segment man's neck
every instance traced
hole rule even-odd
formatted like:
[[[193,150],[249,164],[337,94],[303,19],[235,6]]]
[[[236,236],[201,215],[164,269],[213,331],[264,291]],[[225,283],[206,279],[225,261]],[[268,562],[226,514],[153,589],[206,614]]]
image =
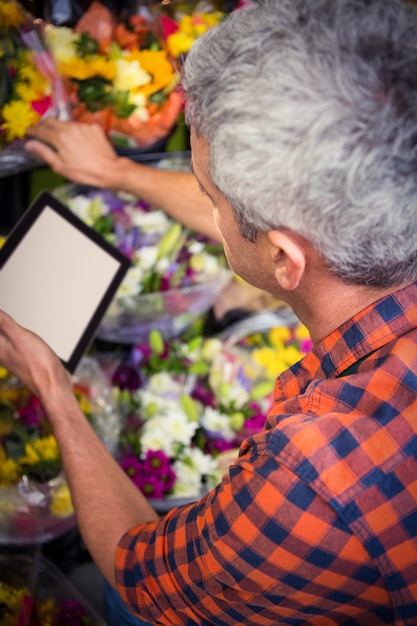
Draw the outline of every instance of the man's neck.
[[[312,282],[311,286],[301,287],[298,293],[290,304],[299,318],[308,328],[313,343],[317,344],[337,328],[373,303],[400,289],[400,286],[384,289],[380,289],[347,284],[333,277],[327,277]]]

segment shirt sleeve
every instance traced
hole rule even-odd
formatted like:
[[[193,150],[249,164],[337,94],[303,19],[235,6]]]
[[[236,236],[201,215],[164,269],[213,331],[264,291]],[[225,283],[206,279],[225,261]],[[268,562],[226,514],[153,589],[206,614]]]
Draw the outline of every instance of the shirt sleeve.
[[[331,508],[293,473],[270,456],[246,454],[233,465],[218,487],[194,504],[175,509],[159,521],[131,529],[120,541],[116,555],[116,577],[119,592],[131,611],[152,622],[160,624],[184,624],[199,623],[244,624],[277,623],[277,618],[302,619],[325,613],[331,615],[342,603],[349,616],[349,604],[356,606],[363,604],[364,612],[376,602],[389,605],[388,594],[371,559],[359,541],[336,515]]]

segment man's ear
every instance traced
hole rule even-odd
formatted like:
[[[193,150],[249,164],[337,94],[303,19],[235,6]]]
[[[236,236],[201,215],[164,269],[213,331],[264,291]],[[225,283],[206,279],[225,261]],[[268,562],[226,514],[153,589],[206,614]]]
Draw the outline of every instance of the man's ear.
[[[288,231],[272,230],[267,233],[267,237],[271,245],[271,255],[275,264],[275,275],[277,281],[282,288],[289,291],[297,288],[305,271],[307,261],[306,256],[306,250],[303,244],[303,239]]]

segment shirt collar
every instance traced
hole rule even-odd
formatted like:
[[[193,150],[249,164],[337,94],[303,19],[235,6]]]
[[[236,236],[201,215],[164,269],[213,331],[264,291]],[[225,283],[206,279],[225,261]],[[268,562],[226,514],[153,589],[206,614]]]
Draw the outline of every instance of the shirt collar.
[[[417,281],[383,298],[364,309],[329,335],[312,349],[303,359],[281,375],[277,382],[276,394],[278,401],[280,393],[287,397],[300,393],[308,386],[312,380],[335,378],[342,375],[347,369],[376,350],[407,333],[412,329],[417,327]]]

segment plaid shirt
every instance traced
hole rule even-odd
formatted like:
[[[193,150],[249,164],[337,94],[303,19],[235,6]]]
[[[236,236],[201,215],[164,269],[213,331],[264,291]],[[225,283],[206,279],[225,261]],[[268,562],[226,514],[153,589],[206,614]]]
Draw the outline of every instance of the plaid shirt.
[[[239,457],[217,488],[198,502],[169,512],[162,520],[132,529],[121,539],[116,556],[117,588],[132,611],[155,624],[278,625],[324,625],[374,626],[384,624],[417,625],[417,287],[416,283],[372,305],[331,334],[299,363],[280,376],[276,385],[274,406],[268,417],[265,431],[243,442]]]

